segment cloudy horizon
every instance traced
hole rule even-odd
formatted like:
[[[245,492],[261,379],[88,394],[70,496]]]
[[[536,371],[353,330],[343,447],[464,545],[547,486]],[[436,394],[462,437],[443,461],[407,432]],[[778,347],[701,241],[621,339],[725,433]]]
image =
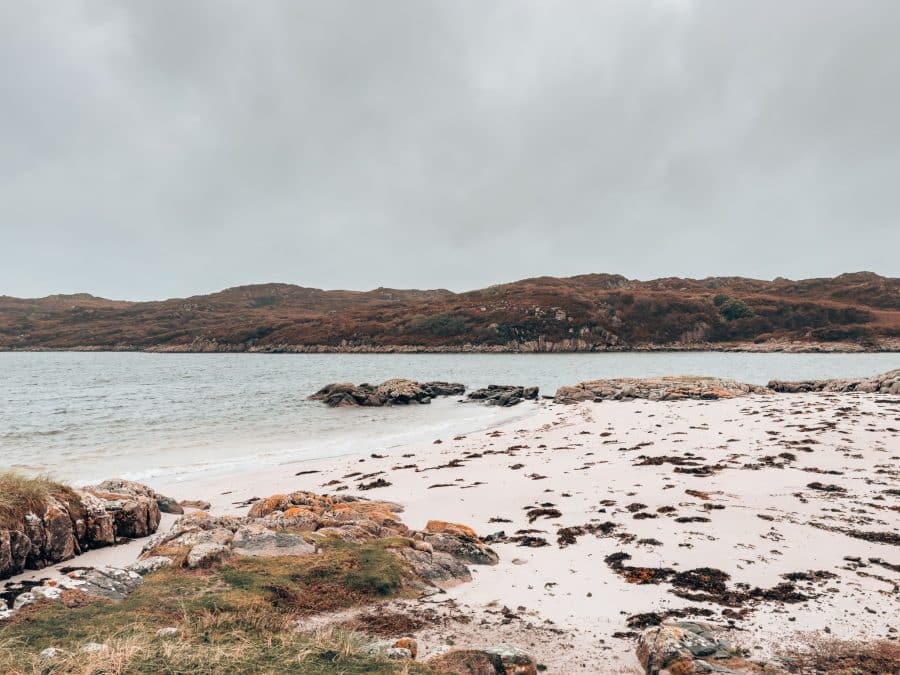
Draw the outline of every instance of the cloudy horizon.
[[[0,294],[28,297],[77,292],[133,301],[189,296],[252,283],[281,282],[324,288],[445,288],[461,291],[533,276],[612,272],[631,278],[730,276],[808,278],[865,270],[892,277],[900,274],[900,128],[900,44],[896,39],[900,8],[896,2],[686,0],[454,3],[419,0],[242,3],[213,1],[133,3],[67,0],[57,3],[22,2],[0,5],[0,144]]]

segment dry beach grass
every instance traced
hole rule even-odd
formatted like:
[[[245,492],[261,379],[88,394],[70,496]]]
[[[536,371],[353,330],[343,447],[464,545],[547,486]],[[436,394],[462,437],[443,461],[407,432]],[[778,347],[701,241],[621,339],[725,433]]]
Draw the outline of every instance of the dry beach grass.
[[[149,575],[142,586],[122,602],[71,597],[64,603],[34,607],[20,613],[0,630],[0,672],[13,674],[43,672],[87,674],[166,673],[364,673],[428,673],[424,666],[386,662],[362,652],[367,640],[356,632],[331,628],[309,632],[298,631],[295,622],[298,616],[319,611],[370,603],[398,594],[401,568],[378,547],[356,547],[340,545],[308,558],[245,559],[218,567],[196,571],[169,568]],[[56,658],[41,657],[40,652],[48,647],[60,650]],[[92,643],[105,646],[97,651],[83,652],[84,645]],[[171,635],[158,635],[159,629],[170,629]]]
[[[1,471],[0,476],[0,527],[6,527],[22,521],[27,513],[34,512],[43,512],[50,497],[56,497],[63,501],[69,502],[76,498],[72,488],[46,476],[27,476],[15,471]]]

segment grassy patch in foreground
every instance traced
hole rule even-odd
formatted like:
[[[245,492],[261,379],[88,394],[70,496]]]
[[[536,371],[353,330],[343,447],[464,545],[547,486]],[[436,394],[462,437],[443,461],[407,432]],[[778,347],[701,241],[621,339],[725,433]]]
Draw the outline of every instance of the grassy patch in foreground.
[[[302,557],[242,558],[210,570],[196,571],[169,568],[147,576],[143,585],[122,602],[96,600],[71,609],[56,603],[27,609],[5,624],[0,624],[0,672],[7,673],[284,673],[418,673],[429,672],[422,666],[377,660],[361,653],[361,638],[354,633],[333,631],[314,636],[298,633],[293,627],[297,616],[373,602],[400,593],[404,568],[379,542],[359,546],[341,542],[327,544],[321,553]],[[39,652],[47,647],[62,649],[65,653],[55,661],[41,662]],[[77,652],[87,642],[106,644],[109,649],[88,655]],[[176,627],[178,635],[160,639],[155,634],[162,627]]]
[[[68,506],[77,505],[78,499],[73,488],[44,476],[29,477],[14,471],[0,471],[0,528],[6,529],[17,527],[29,512],[43,513],[51,497],[55,497]]]

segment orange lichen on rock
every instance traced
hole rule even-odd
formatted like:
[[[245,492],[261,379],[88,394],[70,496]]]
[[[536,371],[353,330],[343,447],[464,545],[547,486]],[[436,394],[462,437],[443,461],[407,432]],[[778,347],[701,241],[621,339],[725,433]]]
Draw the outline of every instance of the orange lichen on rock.
[[[284,510],[289,504],[287,496],[282,494],[277,494],[256,502],[251,508],[248,513],[249,517],[254,518],[260,518],[270,514],[277,510]]]
[[[465,525],[436,520],[428,520],[424,531],[433,534],[450,534],[454,535],[475,538],[479,537],[471,527]]]
[[[418,646],[416,640],[408,637],[404,637],[397,640],[393,645],[397,648],[408,649],[410,652],[413,659],[417,658],[418,650]]]
[[[284,517],[287,519],[294,519],[307,518],[313,520],[317,519],[317,514],[308,508],[304,507],[295,506],[287,508],[284,512]]]

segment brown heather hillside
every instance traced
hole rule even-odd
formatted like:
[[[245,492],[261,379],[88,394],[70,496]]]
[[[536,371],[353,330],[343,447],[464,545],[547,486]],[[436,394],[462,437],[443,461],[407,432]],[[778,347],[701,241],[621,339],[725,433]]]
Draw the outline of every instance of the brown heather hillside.
[[[566,351],[667,348],[683,349],[712,348],[775,349],[793,341],[791,348],[897,349],[900,344],[900,279],[862,272],[821,279],[764,281],[734,277],[695,279],[666,278],[643,282],[616,275],[594,274],[565,278],[539,277],[467,292],[378,289],[366,292],[320,290],[284,284],[266,284],[233,288],[205,296],[136,303],[106,300],[83,294],[24,299],[0,296],[0,349],[122,349],[176,351],[297,351],[421,349],[429,350]]]

